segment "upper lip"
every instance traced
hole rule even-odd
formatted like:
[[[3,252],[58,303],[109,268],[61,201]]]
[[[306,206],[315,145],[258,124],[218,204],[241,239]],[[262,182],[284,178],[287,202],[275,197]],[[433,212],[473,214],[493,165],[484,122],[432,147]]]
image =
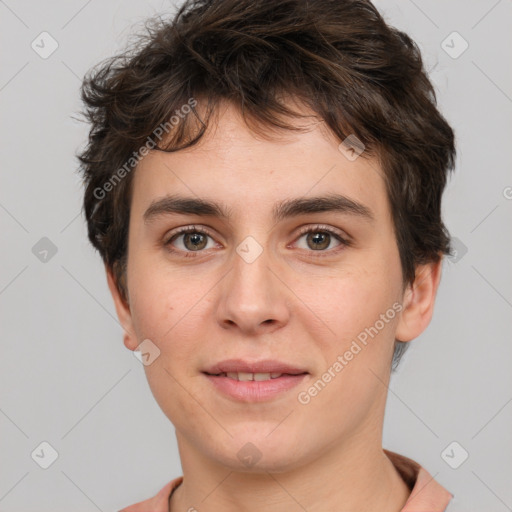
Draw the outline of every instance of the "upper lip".
[[[308,373],[305,369],[276,360],[265,360],[252,362],[239,359],[228,359],[214,364],[205,369],[204,372],[210,374],[218,374],[230,372],[263,373],[278,373],[297,374]]]

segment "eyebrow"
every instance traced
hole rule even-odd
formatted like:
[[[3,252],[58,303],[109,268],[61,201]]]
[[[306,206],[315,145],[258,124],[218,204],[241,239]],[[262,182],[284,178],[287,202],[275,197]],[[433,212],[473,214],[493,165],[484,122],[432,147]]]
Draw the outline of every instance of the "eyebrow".
[[[324,212],[333,212],[353,215],[370,222],[375,220],[374,214],[370,208],[355,200],[339,194],[331,194],[323,196],[294,198],[285,200],[275,205],[272,214],[274,222],[303,215]],[[205,199],[179,196],[180,195],[169,195],[152,202],[143,215],[144,223],[148,224],[153,220],[164,215],[175,214],[209,216],[225,220],[230,220],[233,212],[223,204]]]

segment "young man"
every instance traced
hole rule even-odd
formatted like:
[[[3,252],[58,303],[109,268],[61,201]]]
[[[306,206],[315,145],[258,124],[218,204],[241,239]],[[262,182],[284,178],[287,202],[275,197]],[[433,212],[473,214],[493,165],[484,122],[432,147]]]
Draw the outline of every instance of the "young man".
[[[435,106],[434,92],[424,70],[419,50],[407,35],[387,26],[373,5],[367,0],[204,0],[187,3],[171,22],[160,20],[150,27],[148,38],[96,70],[84,81],[83,96],[92,127],[88,146],[80,156],[86,184],[84,205],[91,243],[101,252],[127,348],[140,351],[149,385],[162,410],[175,426],[183,473],[154,496],[123,511],[351,511],[408,512],[444,511],[452,496],[414,461],[382,449],[382,425],[391,366],[405,344],[423,332],[431,319],[444,254],[449,252],[449,237],[441,219],[441,197],[455,154],[453,132]]]

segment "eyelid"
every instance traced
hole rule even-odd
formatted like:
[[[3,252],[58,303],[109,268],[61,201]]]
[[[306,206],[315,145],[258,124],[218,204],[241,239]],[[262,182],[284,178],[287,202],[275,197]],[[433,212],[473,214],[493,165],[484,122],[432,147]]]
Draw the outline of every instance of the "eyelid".
[[[302,227],[299,232],[298,236],[295,238],[297,239],[303,235],[312,232],[326,232],[330,234],[334,235],[340,239],[343,243],[347,244],[351,244],[351,237],[345,232],[333,227],[327,225],[321,224],[311,224]]]
[[[184,232],[194,231],[201,232],[207,232],[209,235],[210,233],[207,228],[193,224],[191,225],[181,226],[171,230],[171,231],[165,234],[171,237]]]
[[[200,233],[209,236],[213,239],[215,238],[215,235],[206,228],[200,226],[192,225],[184,226],[177,228],[164,236],[164,245],[168,245],[175,238],[183,234],[192,233]]]

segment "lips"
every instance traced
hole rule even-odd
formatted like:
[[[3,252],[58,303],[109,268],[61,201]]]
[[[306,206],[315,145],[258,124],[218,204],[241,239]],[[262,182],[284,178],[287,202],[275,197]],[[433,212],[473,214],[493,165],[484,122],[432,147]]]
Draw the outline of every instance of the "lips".
[[[239,359],[232,359],[222,361],[211,366],[204,370],[204,373],[215,376],[219,376],[223,374],[226,376],[234,377],[234,373],[243,377],[236,380],[258,380],[260,379],[248,378],[247,374],[253,375],[269,374],[269,378],[275,378],[282,374],[293,375],[298,375],[308,373],[306,369],[276,360],[265,360],[257,362],[250,362]]]
[[[286,375],[286,373],[276,372],[257,372],[253,373],[247,372],[224,372],[215,376],[229,377],[230,378],[235,380],[242,381],[262,381],[279,378],[283,375]]]
[[[220,362],[209,367],[203,372],[214,389],[233,400],[241,402],[260,402],[274,399],[295,387],[310,373],[306,370],[298,366],[274,360],[267,360],[256,362],[250,362],[238,359],[232,359]]]

